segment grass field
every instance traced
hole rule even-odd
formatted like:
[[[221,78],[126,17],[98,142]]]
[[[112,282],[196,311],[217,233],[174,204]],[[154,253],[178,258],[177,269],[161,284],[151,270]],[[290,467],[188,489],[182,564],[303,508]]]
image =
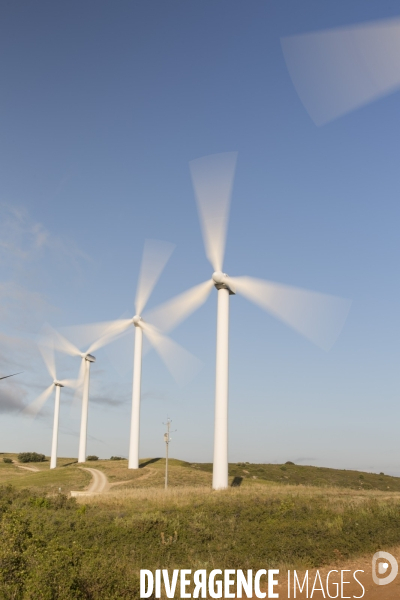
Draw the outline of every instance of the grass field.
[[[177,460],[170,460],[169,490],[163,490],[165,461],[160,459],[144,459],[139,471],[128,471],[126,461],[97,461],[84,464],[102,470],[114,486],[105,494],[69,499],[57,490],[83,489],[91,477],[70,459],[62,459],[58,468],[49,472],[49,462],[23,465],[40,469],[36,472],[27,471],[16,465],[1,462],[1,457],[8,456],[16,460],[16,456],[2,454],[0,458],[0,528],[0,597],[17,599],[52,598],[138,598],[138,570],[162,568],[212,569],[309,568],[334,563],[400,545],[400,479],[383,475],[292,465],[230,465],[230,489],[217,492],[211,491],[211,465],[192,464]]]
[[[231,463],[229,467],[229,485],[246,488],[255,484],[266,485],[276,484],[288,486],[296,485],[322,487],[337,487],[358,490],[374,490],[400,492],[400,478],[380,474],[289,464],[265,464]],[[90,475],[80,469],[75,458],[59,458],[57,469],[49,471],[49,460],[41,463],[25,463],[17,466],[17,454],[0,453],[0,484],[11,484],[17,488],[34,487],[43,491],[58,491],[61,486],[62,493],[68,493],[71,489],[82,490],[90,482]],[[127,469],[127,460],[112,461],[108,460],[91,461],[80,466],[93,467],[103,471],[112,485],[117,484],[118,488],[162,488],[164,484],[165,458],[141,459],[141,468],[136,471]],[[212,465],[208,463],[190,463],[170,458],[169,483],[170,487],[181,486],[211,486],[212,476]],[[3,456],[13,459],[13,464],[7,464],[2,461]],[[40,471],[40,475],[27,470],[26,468],[34,468]]]

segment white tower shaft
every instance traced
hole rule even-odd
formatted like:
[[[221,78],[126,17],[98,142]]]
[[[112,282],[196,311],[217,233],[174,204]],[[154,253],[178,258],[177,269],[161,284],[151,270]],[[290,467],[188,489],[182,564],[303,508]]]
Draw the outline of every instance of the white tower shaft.
[[[229,356],[229,290],[222,287],[218,290],[217,329],[216,360],[215,416],[214,447],[213,478],[213,489],[223,489],[228,487],[228,386],[229,366],[228,362]]]
[[[56,468],[57,464],[57,457],[58,435],[59,416],[60,400],[60,396],[61,388],[58,384],[55,387],[55,402],[54,415],[53,430],[52,445],[51,454],[50,469]]]
[[[134,353],[133,376],[132,408],[131,417],[130,443],[129,448],[129,456],[128,469],[139,469],[139,442],[140,420],[140,407],[141,385],[142,355],[142,349],[143,333],[140,326],[135,326],[135,344]]]
[[[81,420],[80,439],[79,446],[78,463],[83,463],[86,459],[87,431],[88,413],[89,395],[90,373],[90,361],[84,359],[85,363],[85,367],[83,389],[82,407]]]

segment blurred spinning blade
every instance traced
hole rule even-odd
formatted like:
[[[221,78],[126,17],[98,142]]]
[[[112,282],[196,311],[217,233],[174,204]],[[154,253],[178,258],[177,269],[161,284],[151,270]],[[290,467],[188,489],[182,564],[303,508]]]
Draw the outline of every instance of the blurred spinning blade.
[[[163,335],[153,327],[145,322],[141,322],[141,327],[152,345],[165,363],[170,372],[179,385],[185,385],[198,373],[202,366],[201,362],[189,352],[169,338]]]
[[[105,323],[102,331],[96,341],[92,343],[88,349],[87,353],[89,354],[106,345],[112,341],[117,337],[126,331],[132,324],[132,319],[121,319],[111,322]],[[99,326],[102,324],[98,324]]]
[[[77,416],[77,412],[79,407],[82,400],[82,396],[83,386],[85,376],[86,368],[86,362],[84,356],[81,360],[81,362],[77,380],[64,380],[69,381],[73,384],[70,387],[76,388],[75,389],[72,405],[71,403],[70,417],[74,418]]]
[[[147,313],[146,314],[146,322],[150,322],[154,326],[160,331],[165,332],[170,331],[187,318],[191,314],[197,310],[207,299],[214,285],[212,279],[195,286]]]
[[[400,19],[394,19],[287,37],[280,39],[286,64],[294,86],[303,104],[316,125],[322,125],[393,91],[400,87]]]
[[[237,157],[237,151],[206,156],[190,162],[190,169],[195,192],[205,248],[207,257],[215,271],[222,271],[226,240],[227,227],[229,216],[230,202]]]
[[[81,351],[75,345],[64,337],[64,336],[49,325],[45,325],[44,332],[43,344],[54,348],[59,351],[72,356],[81,356]]]
[[[0,381],[1,380],[12,377],[21,373],[20,371],[19,373],[15,373],[10,375],[0,377]]]
[[[59,382],[65,387],[74,388],[75,390],[75,395],[79,394],[78,393],[82,388],[84,379],[85,371],[85,360],[86,359],[82,358],[78,375],[79,376],[75,379],[64,379]]]
[[[145,243],[140,271],[135,303],[135,308],[136,314],[140,315],[143,311],[152,292],[175,247],[172,243],[155,240],[146,240]]]
[[[318,346],[327,351],[331,348],[339,335],[347,317],[352,301],[336,297],[249,277],[234,277],[229,279],[236,286],[236,291],[275,316],[293,328]]]
[[[52,345],[52,340],[48,340],[48,343],[38,343],[39,350],[42,356],[48,371],[53,380],[57,379],[55,363],[54,348],[53,343]]]
[[[36,398],[33,402],[23,409],[23,413],[30,416],[35,417],[40,411],[50,396],[54,388],[54,383],[52,383],[45,391]]]

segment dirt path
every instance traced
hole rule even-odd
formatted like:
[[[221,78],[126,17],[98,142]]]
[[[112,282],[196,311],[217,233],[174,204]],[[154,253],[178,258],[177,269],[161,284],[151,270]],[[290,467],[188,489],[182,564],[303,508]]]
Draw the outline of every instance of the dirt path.
[[[39,472],[40,470],[36,467],[30,467],[24,466],[18,463],[13,463],[16,467],[33,472]]]
[[[105,474],[101,471],[97,469],[91,468],[83,468],[87,471],[92,475],[93,479],[90,485],[87,490],[87,493],[101,493],[107,491],[109,485],[108,480]]]
[[[128,484],[132,482],[140,482],[152,476],[156,473],[156,469],[146,468],[146,471],[137,478],[132,478],[132,479],[115,482],[109,484],[110,488],[121,485]]]
[[[117,486],[123,485],[125,484],[129,484],[129,483],[137,481],[136,479],[129,479],[127,480],[120,481],[118,482],[114,482],[109,484],[110,488]]]
[[[97,469],[80,467],[83,471],[84,470],[88,472],[92,475],[92,480],[87,490],[83,491],[70,491],[71,497],[85,496],[89,496],[106,492],[109,489],[110,485],[106,476],[103,472]]]

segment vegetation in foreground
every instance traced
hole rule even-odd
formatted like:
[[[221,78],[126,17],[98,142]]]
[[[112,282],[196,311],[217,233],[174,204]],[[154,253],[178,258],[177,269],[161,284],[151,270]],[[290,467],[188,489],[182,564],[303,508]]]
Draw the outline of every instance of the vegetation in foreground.
[[[28,489],[0,488],[0,597],[9,600],[42,599],[118,599],[139,597],[139,570],[162,568],[212,569],[217,568],[299,568],[319,566],[400,544],[400,497],[396,494],[345,490],[258,484],[214,493],[208,488],[175,488],[166,492],[160,489],[127,489],[89,498],[82,498],[80,503],[63,495],[44,496]]]
[[[400,479],[383,475],[293,465],[255,465],[244,463],[230,465],[230,489],[220,492],[211,492],[211,466],[171,460],[169,472],[170,490],[163,490],[165,461],[160,459],[146,459],[138,471],[128,471],[125,459],[97,460],[95,466],[106,474],[112,486],[110,492],[99,496],[71,499],[57,490],[83,489],[90,482],[90,475],[70,459],[59,459],[59,468],[49,471],[48,462],[39,462],[32,468],[19,465],[17,455],[2,455],[13,463],[0,462],[0,550],[0,598],[5,600],[102,599],[111,600],[139,597],[139,569],[176,568],[200,569],[227,568],[308,568],[330,564],[400,544]]]

